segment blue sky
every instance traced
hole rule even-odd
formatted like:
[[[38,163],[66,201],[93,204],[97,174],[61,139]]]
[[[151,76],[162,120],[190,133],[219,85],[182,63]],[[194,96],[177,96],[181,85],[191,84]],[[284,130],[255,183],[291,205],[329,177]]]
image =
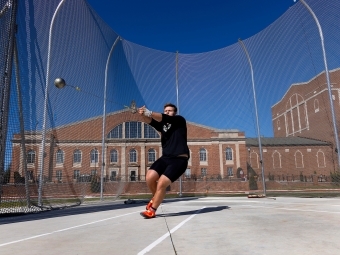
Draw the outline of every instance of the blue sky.
[[[182,54],[201,53],[214,51],[237,44],[239,38],[245,40],[264,30],[282,16],[289,8],[295,4],[293,0],[282,0],[278,1],[268,0],[245,0],[231,1],[227,0],[195,1],[158,1],[154,0],[136,1],[88,0],[89,4],[108,25],[119,35],[126,40],[145,47],[166,52],[178,52]],[[249,68],[246,63],[243,83],[247,84],[248,95],[242,99],[235,97],[228,101],[226,94],[232,89],[227,87],[223,90],[209,96],[212,101],[219,95],[223,95],[228,104],[227,108],[233,109],[232,114],[228,113],[228,117],[218,116],[219,121],[210,122],[208,113],[212,114],[219,107],[213,106],[209,109],[201,104],[192,108],[201,108],[207,114],[195,116],[195,111],[187,112],[188,105],[196,104],[187,97],[179,103],[185,109],[181,113],[190,121],[222,129],[238,129],[246,132],[246,136],[256,136],[255,125],[255,113],[253,109]],[[262,104],[262,115],[265,115],[266,120],[259,120],[263,123],[262,134],[268,136],[272,135],[270,104],[269,101],[270,93],[266,91],[266,104]],[[206,70],[192,73],[193,77],[197,77],[195,84],[190,85],[197,91],[198,83],[208,78],[209,74],[203,74]],[[235,101],[246,100],[246,108],[243,104],[242,109],[235,107]],[[155,100],[146,100],[151,109],[159,109],[159,106],[149,104]],[[250,118],[244,119],[243,115],[254,115]],[[148,80],[147,84],[153,84],[154,80]],[[169,88],[175,83],[169,80]],[[181,86],[188,86],[185,82],[181,82]],[[149,57],[143,54],[143,60]],[[149,63],[153,60],[149,59],[145,61]],[[223,89],[223,85],[215,84]],[[240,46],[236,45],[236,52]],[[160,98],[167,98],[165,94]],[[287,83],[286,88],[292,83]],[[283,96],[283,91],[278,98]],[[210,65],[215,65],[212,61]],[[239,91],[234,93],[244,93]],[[153,72],[149,70],[149,74]]]
[[[237,0],[233,1],[229,0],[197,0],[193,1],[183,0],[147,0],[143,1],[129,0],[120,1],[114,0],[88,0],[89,3],[108,24],[112,29],[125,39],[140,45],[159,50],[171,52],[190,53],[194,53],[205,52],[222,48],[237,42],[238,38],[246,39],[264,29],[277,19],[294,4],[293,0]]]

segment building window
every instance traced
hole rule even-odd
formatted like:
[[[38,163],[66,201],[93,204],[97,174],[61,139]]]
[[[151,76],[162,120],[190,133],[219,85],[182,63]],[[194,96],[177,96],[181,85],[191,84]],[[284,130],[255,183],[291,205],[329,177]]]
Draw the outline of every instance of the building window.
[[[259,157],[257,153],[253,151],[253,152],[250,153],[250,165],[254,168],[259,168]]]
[[[90,160],[91,164],[94,164],[98,163],[99,154],[97,149],[92,149],[90,155]]]
[[[111,171],[110,176],[110,180],[112,181],[116,181],[117,179],[117,172],[115,171]]]
[[[280,130],[281,129],[280,124],[280,120],[277,120],[277,129]]]
[[[148,162],[151,163],[155,162],[156,157],[156,153],[154,149],[149,149],[148,154]]]
[[[202,148],[201,148],[199,152],[200,156],[200,162],[206,162],[207,160],[206,149]]]
[[[185,178],[191,178],[191,169],[187,168],[189,169],[186,169],[185,174]]]
[[[136,163],[137,161],[137,153],[135,149],[131,149],[129,153],[129,158],[131,163]]]
[[[34,150],[29,150],[27,153],[27,163],[30,164],[34,164],[35,162],[35,157],[36,155]]]
[[[305,101],[303,97],[299,94],[296,93],[290,97],[289,100],[286,105],[286,136],[294,136],[294,134],[300,132],[305,129],[308,129],[309,127],[307,111],[307,106]]]
[[[301,152],[300,151],[296,151],[294,157],[295,155],[295,160],[296,168],[303,168],[303,156]]]
[[[317,159],[318,167],[321,168],[326,167],[325,158],[324,152],[320,150],[317,152]]]
[[[137,179],[136,172],[137,171],[133,170],[131,171],[130,172],[130,181],[136,181]]]
[[[97,170],[96,169],[92,169],[91,172],[91,176],[93,176],[97,175]]]
[[[110,163],[117,163],[118,161],[118,154],[117,150],[113,149],[110,151]]]
[[[225,152],[226,154],[226,160],[229,161],[233,160],[232,151],[232,149],[228,147],[228,149],[227,147]]]
[[[63,164],[64,162],[64,152],[60,149],[59,149],[56,154],[56,164]]]
[[[318,99],[315,99],[314,102],[314,107],[315,113],[318,112],[319,112],[319,103]]]
[[[57,181],[61,182],[62,180],[62,171],[61,170],[57,170],[56,173],[56,177]]]
[[[122,126],[124,125],[120,124],[110,131],[107,137],[109,138],[113,138],[120,139],[123,137],[122,134]]]
[[[227,176],[231,177],[232,175],[233,177],[233,168],[231,167],[227,167]]]
[[[81,151],[77,149],[77,150],[74,151],[73,156],[73,164],[80,164],[81,162],[82,156]]]
[[[273,168],[281,168],[281,154],[277,151],[275,150],[273,154],[272,153],[273,163]]]
[[[144,138],[160,138],[160,137],[158,133],[154,128],[149,125],[145,123],[144,124]]]
[[[34,178],[33,171],[27,171],[28,173],[28,180],[32,181]]]
[[[207,176],[207,168],[201,168],[201,177],[203,177]]]
[[[141,138],[141,122],[137,122],[133,121],[131,122],[126,122],[125,125],[125,138]]]
[[[74,170],[74,176],[73,177],[74,179],[78,179],[80,176],[80,170]]]

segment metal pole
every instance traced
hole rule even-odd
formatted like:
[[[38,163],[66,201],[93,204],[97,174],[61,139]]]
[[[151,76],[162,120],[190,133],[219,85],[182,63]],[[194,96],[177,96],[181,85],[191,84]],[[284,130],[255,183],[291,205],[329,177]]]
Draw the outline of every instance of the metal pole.
[[[104,94],[103,115],[102,130],[102,158],[101,177],[100,196],[101,201],[103,198],[103,180],[105,164],[105,136],[106,116],[106,99],[107,83],[108,67],[111,56],[115,47],[120,39],[120,37],[118,36],[112,46],[107,59],[105,71],[105,75]]]
[[[11,11],[9,20],[9,24],[7,28],[3,29],[2,33],[6,34],[8,39],[6,45],[2,47],[4,47],[5,59],[0,61],[3,61],[3,71],[0,83],[0,148],[0,204],[2,200],[2,186],[4,182],[4,176],[6,164],[5,155],[6,157],[7,130],[8,132],[8,118],[10,99],[12,68],[13,55],[16,25],[17,1],[13,0],[8,0],[4,7],[0,12],[0,17],[4,15],[9,11]]]
[[[336,146],[336,150],[338,161],[338,171],[340,171],[340,153],[339,148],[340,150],[338,134],[336,123],[336,119],[335,115],[331,88],[329,74],[326,56],[326,53],[324,45],[324,39],[322,29],[320,24],[315,14],[308,4],[303,0],[300,0],[301,2],[307,9],[311,14],[315,21],[318,27],[321,43],[322,50],[323,52],[323,57],[325,68],[325,72],[327,83],[328,92],[331,110],[333,124],[334,134]]]
[[[251,72],[252,84],[254,103],[256,117],[257,131],[259,147],[260,156],[261,170],[262,175],[263,189],[264,195],[266,195],[266,189],[264,172],[263,159],[262,151],[261,138],[259,123],[257,107],[256,94],[254,81],[254,77],[252,63],[248,52],[244,44],[241,39],[238,40],[242,47],[247,57],[250,66]]]
[[[180,114],[179,99],[179,94],[178,73],[178,51],[176,51],[176,96],[177,104],[176,102],[177,106],[177,114]],[[181,198],[183,194],[182,193],[182,176],[180,176],[179,181],[179,195]]]
[[[42,139],[40,153],[39,157],[40,161],[40,165],[39,172],[40,176],[39,177],[38,200],[38,205],[42,207],[42,184],[43,180],[44,160],[45,148],[46,126],[47,110],[48,98],[49,82],[50,60],[50,55],[52,38],[52,34],[53,24],[57,13],[64,2],[66,0],[61,0],[54,13],[51,22],[49,31],[48,52],[47,57],[47,61],[46,82],[45,87],[44,108],[43,118],[42,135]]]
[[[21,135],[21,146],[23,158],[22,159],[23,166],[25,177],[25,186],[27,205],[28,209],[30,206],[29,184],[28,181],[29,177],[27,167],[27,155],[25,142],[24,123],[23,111],[22,100],[21,86],[20,79],[20,73],[18,57],[18,52],[16,40],[14,40],[14,59],[16,74],[17,96],[19,112],[20,131]]]

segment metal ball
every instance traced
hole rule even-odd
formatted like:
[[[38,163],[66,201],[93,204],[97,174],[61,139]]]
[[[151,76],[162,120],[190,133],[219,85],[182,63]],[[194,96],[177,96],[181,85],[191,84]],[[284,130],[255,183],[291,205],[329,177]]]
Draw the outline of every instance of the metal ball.
[[[64,79],[62,78],[56,78],[54,82],[55,86],[59,89],[61,89],[65,87],[66,85],[66,83]]]

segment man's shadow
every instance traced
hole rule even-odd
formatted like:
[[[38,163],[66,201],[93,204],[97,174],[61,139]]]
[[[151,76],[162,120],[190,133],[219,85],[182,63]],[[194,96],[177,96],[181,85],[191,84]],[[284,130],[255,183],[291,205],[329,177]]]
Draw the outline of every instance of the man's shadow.
[[[164,209],[162,212],[162,208],[158,208],[157,213],[158,211],[157,217],[171,217],[188,215],[199,214],[215,212],[220,211],[227,209],[231,209],[230,208],[229,206],[218,206],[214,207],[209,207],[203,208],[199,210],[193,210],[181,212],[173,213],[164,213]]]

